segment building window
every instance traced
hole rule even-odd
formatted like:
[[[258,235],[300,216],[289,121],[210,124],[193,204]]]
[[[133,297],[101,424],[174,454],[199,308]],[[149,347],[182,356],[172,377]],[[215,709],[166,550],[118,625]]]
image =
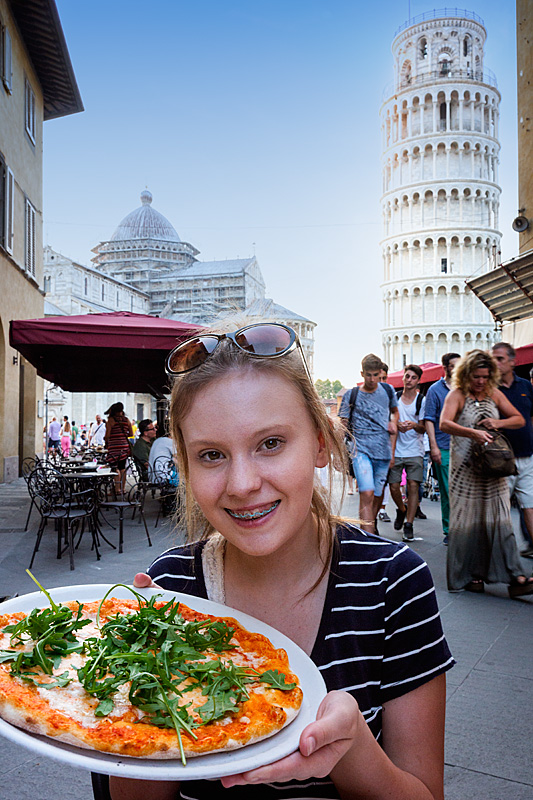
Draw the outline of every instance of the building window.
[[[26,197],[25,206],[25,267],[28,273],[34,277],[36,273],[36,244],[35,240],[36,234],[36,211],[31,202]]]
[[[441,258],[441,273],[447,273],[448,271],[447,258]]]
[[[45,276],[43,282],[43,289],[45,293],[50,293],[51,289],[51,276]]]
[[[130,311],[133,312],[133,295],[131,295],[130,298]]]
[[[29,82],[26,78],[25,85],[25,129],[33,144],[35,144],[36,138],[36,108],[35,95]]]
[[[0,155],[0,245],[7,251],[12,254],[13,250],[14,220],[13,221],[14,205],[14,177],[12,172]]]
[[[428,54],[428,51],[427,42],[426,38],[422,38],[420,41],[420,58],[422,59],[426,59]]]
[[[7,28],[0,24],[0,65],[1,77],[5,88],[11,95],[12,91],[12,43],[11,36]]]
[[[105,299],[105,285],[106,284],[102,283],[101,292],[101,300],[104,301]]]
[[[116,303],[117,309],[119,306],[119,291],[117,291],[116,296]]]
[[[84,293],[86,297],[88,293],[88,279],[86,276],[84,279]]]

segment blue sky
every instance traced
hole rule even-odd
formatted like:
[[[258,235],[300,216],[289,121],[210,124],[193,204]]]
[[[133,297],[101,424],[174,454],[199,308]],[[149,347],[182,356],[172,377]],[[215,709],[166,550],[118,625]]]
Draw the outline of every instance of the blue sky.
[[[153,194],[153,206],[170,220],[182,239],[198,247],[202,260],[257,256],[270,298],[315,321],[315,377],[338,379],[351,386],[359,372],[361,356],[372,350],[381,355],[381,174],[380,108],[384,87],[393,77],[391,44],[395,31],[405,20],[430,9],[432,4],[411,0],[360,3],[355,0],[199,0],[187,3],[176,0],[93,0],[89,3],[56,0],[86,112],[45,123],[44,243],[83,263],[90,263],[92,247],[110,237],[120,220],[140,204],[139,193],[147,186]],[[500,184],[503,190],[500,221],[503,259],[516,255],[519,239],[510,227],[517,210],[515,4],[480,0],[467,8],[483,17],[488,33],[484,65],[495,72],[502,95]]]

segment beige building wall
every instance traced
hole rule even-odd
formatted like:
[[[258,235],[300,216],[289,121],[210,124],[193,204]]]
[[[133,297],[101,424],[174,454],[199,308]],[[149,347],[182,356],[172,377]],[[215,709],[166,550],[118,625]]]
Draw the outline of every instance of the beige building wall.
[[[0,152],[7,166],[13,174],[13,245],[11,254],[0,246],[0,387],[0,482],[14,479],[19,473],[19,459],[41,451],[43,422],[37,418],[38,408],[37,400],[42,397],[42,381],[37,378],[35,370],[9,345],[9,320],[43,316],[43,296],[40,287],[42,280],[42,154],[43,100],[40,85],[5,0],[0,0],[0,21],[11,37],[12,51],[11,93],[0,81]],[[35,209],[35,276],[29,274],[25,266],[25,207],[27,198]],[[25,131],[25,81],[29,81],[35,97],[35,144]]]
[[[529,229],[519,234],[519,252],[523,253],[533,248],[533,12],[531,0],[517,0],[516,4],[517,20],[517,76],[518,140],[518,166],[519,182],[518,209],[529,221]]]

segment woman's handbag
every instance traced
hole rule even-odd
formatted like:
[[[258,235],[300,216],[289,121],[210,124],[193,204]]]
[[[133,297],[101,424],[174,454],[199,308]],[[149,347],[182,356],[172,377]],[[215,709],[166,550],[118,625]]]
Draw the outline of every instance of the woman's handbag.
[[[506,477],[517,474],[514,454],[511,445],[503,434],[498,431],[491,430],[490,433],[493,437],[491,441],[482,443],[476,442],[473,445],[471,457],[471,465],[474,472],[479,475],[488,478],[499,478]],[[476,429],[487,430],[484,426],[480,425],[476,425]]]

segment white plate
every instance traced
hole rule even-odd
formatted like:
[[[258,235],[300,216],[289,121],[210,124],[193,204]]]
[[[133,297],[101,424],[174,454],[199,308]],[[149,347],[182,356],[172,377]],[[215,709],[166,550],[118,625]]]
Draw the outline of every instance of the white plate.
[[[107,774],[140,779],[165,780],[190,780],[215,778],[243,772],[275,761],[288,755],[297,749],[301,732],[311,722],[315,720],[318,707],[327,691],[321,673],[308,656],[286,636],[268,625],[242,612],[204,599],[158,589],[136,589],[147,599],[157,593],[167,600],[174,598],[198,611],[219,616],[233,616],[250,631],[260,633],[268,637],[275,647],[285,649],[288,655],[291,669],[299,677],[303,700],[300,712],[293,722],[272,737],[237,750],[190,758],[184,768],[179,760],[157,760],[126,757],[86,750],[24,731],[0,719],[0,734],[12,741],[37,753],[76,767]],[[101,599],[113,584],[95,584],[61,587],[49,590],[55,602],[81,601],[87,602]],[[35,592],[0,603],[0,614],[22,611],[26,612],[49,605],[42,592]],[[134,596],[123,587],[113,590],[112,596],[130,599]]]

